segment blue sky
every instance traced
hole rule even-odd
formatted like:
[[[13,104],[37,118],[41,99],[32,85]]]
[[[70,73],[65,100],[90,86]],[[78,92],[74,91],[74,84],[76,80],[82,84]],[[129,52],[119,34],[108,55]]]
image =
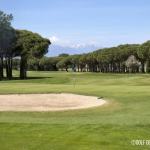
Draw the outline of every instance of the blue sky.
[[[7,14],[13,13],[14,19],[11,25],[17,29],[26,29],[31,31],[36,32],[46,38],[50,38],[53,44],[72,44],[91,43],[95,43],[109,47],[116,46],[120,44],[124,44],[128,43],[130,44],[135,43],[140,44],[150,39],[150,18],[149,20],[150,12],[150,0],[0,0],[0,10]]]

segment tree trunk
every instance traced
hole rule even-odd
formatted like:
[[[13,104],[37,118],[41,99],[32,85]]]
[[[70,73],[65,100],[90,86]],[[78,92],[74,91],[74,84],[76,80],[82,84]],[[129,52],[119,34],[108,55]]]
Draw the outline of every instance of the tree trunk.
[[[88,64],[86,64],[86,68],[87,67],[86,69],[88,73]]]
[[[144,61],[142,61],[141,64],[142,64],[142,68],[141,72],[144,73],[145,73],[144,66]]]
[[[92,72],[94,72],[94,64],[92,64]]]
[[[112,74],[113,71],[113,66],[112,62],[110,68]]]
[[[121,69],[120,65],[120,61],[118,64],[118,73],[120,73],[120,67]]]
[[[98,70],[98,65],[97,64],[95,69],[96,73],[98,71],[97,68]]]
[[[65,68],[68,73],[68,68],[66,66]]]
[[[112,72],[115,73],[115,64],[113,62],[112,67],[113,65],[112,69],[113,68]]]
[[[139,67],[137,67],[136,72],[139,73]]]
[[[0,82],[2,79],[2,69],[3,71],[2,65],[2,61],[3,61],[1,57],[0,60]]]
[[[12,58],[9,57],[8,60],[8,77],[10,81],[12,77]]]
[[[25,56],[21,56],[20,67],[20,79],[26,79],[26,75],[27,65],[27,57]]]
[[[126,67],[126,73],[129,73],[129,69],[130,68]]]
[[[148,59],[147,58],[146,67],[146,73],[150,73],[150,60]]]
[[[122,73],[125,73],[125,65],[123,65],[122,68]]]
[[[6,57],[5,61],[6,65],[6,76],[8,79],[8,59]]]
[[[24,79],[24,72],[23,74],[24,66],[23,57],[21,55],[20,68],[20,79]]]
[[[100,62],[98,66],[99,72],[101,72],[100,67]]]
[[[91,72],[91,65],[89,63],[89,72]]]
[[[83,69],[81,65],[80,68],[82,73],[82,69]]]
[[[10,76],[10,58],[8,58],[8,65],[7,63],[8,67],[8,75],[9,81],[11,79]]]
[[[11,72],[11,79],[13,76],[12,75],[12,71],[13,59],[11,57],[11,61],[10,68],[11,66],[10,72],[11,70],[10,74]]]
[[[4,77],[3,72],[3,54],[1,57],[1,78],[3,78]]]
[[[107,63],[106,65],[105,63],[105,73],[108,73]]]
[[[107,67],[107,71],[109,74],[110,70],[110,67],[108,62]]]
[[[8,61],[8,77],[10,81],[12,77],[12,60],[9,56]]]

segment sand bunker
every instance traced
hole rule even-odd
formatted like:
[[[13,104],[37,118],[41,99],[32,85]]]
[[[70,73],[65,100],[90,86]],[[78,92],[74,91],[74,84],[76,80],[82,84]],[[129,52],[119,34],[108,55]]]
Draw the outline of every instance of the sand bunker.
[[[0,95],[0,111],[57,111],[71,109],[79,109],[86,108],[103,105],[105,102],[105,100],[100,99],[96,98],[98,97],[86,96],[71,94],[23,94],[17,95],[19,94],[16,94],[12,95]]]

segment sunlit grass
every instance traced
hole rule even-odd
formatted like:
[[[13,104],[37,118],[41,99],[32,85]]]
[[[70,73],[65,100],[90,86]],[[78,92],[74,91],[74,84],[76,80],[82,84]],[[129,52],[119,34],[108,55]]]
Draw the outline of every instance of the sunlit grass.
[[[19,74],[16,70],[13,73],[15,78],[10,81],[4,81],[0,82],[0,94],[29,93],[72,93],[86,95],[90,95],[98,97],[103,96],[107,103],[102,106],[78,110],[71,110],[56,112],[0,112],[0,149],[14,149],[12,150],[21,149],[48,149],[61,149],[78,149],[88,150],[99,149],[119,150],[122,149],[149,149],[150,147],[146,145],[140,146],[131,146],[131,140],[150,140],[150,135],[149,131],[150,125],[150,118],[149,120],[150,112],[150,74],[109,74],[95,73],[51,72],[33,72],[31,71],[27,72],[28,79],[23,81],[18,79]],[[76,85],[74,89],[74,79],[75,77]]]

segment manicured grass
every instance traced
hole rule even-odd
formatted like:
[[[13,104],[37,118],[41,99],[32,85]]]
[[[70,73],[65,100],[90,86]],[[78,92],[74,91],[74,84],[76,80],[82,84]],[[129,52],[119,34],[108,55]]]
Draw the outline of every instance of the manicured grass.
[[[50,72],[27,72],[29,78],[23,81],[17,79],[19,72],[14,70],[13,74],[15,78],[10,81],[4,81],[0,82],[0,94],[29,93],[71,93],[96,96],[98,97],[103,96],[107,102],[102,106],[79,110],[71,110],[55,112],[0,112],[0,149],[5,150],[11,149],[14,150],[50,150],[60,150],[64,149],[73,150],[95,150],[99,149],[114,150],[127,149],[125,150],[134,149],[150,149],[150,146],[146,145],[136,146],[131,145],[131,140],[150,140],[150,86],[150,74],[108,74],[94,73]],[[74,90],[74,88],[74,79],[75,77],[76,85]]]

